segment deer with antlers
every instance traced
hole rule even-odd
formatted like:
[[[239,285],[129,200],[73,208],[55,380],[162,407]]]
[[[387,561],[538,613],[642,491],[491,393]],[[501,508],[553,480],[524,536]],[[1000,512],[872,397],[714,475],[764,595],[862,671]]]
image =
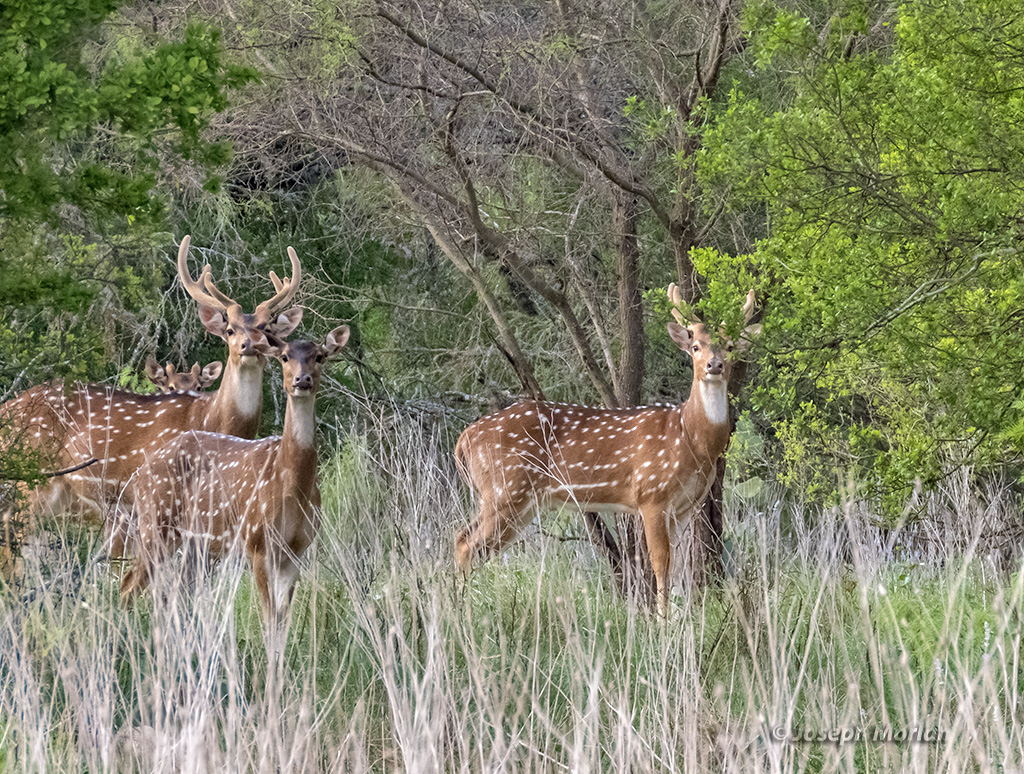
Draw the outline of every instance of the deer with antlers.
[[[287,614],[302,558],[317,531],[320,496],[317,481],[314,403],[324,362],[337,356],[350,338],[348,325],[331,330],[323,343],[304,341],[265,345],[263,349],[282,363],[287,404],[282,435],[256,440],[246,440],[215,433],[194,431],[181,434],[147,457],[137,476],[142,484],[137,500],[138,538],[134,565],[122,581],[122,594],[127,600],[147,586],[156,567],[171,556],[184,539],[200,540],[215,557],[225,555],[235,544],[243,548],[253,570],[272,640],[287,630]]]
[[[190,370],[178,371],[173,363],[168,362],[165,366],[161,366],[152,354],[146,359],[145,372],[147,377],[163,394],[176,393],[184,393],[204,390],[215,382],[222,372],[223,364],[219,361],[214,361],[201,369],[198,362],[194,363]]]
[[[262,406],[262,383],[268,334],[280,340],[292,333],[302,319],[302,308],[283,309],[296,294],[302,271],[295,250],[288,248],[293,276],[282,280],[270,272],[276,293],[249,314],[216,287],[208,264],[195,281],[186,267],[191,238],[184,236],[179,249],[177,263],[179,277],[187,292],[199,303],[199,317],[206,330],[227,342],[228,356],[220,389],[210,393],[134,394],[99,385],[66,386],[54,383],[33,387],[0,406],[0,426],[16,428],[12,435],[23,447],[38,454],[42,468],[69,469],[93,457],[99,462],[87,468],[52,480],[29,494],[28,516],[67,511],[106,522],[111,533],[107,547],[108,557],[119,558],[123,551],[133,495],[129,482],[146,455],[183,431],[194,429],[252,438],[257,434]]]
[[[675,284],[668,289],[677,323],[668,323],[668,333],[675,344],[693,359],[693,381],[688,399],[682,405],[628,408],[597,408],[533,401],[522,402],[472,423],[461,435],[454,450],[458,468],[476,494],[479,508],[476,518],[456,537],[456,563],[467,573],[475,557],[485,557],[511,542],[538,513],[569,505],[587,511],[637,512],[640,516],[654,572],[660,610],[667,610],[671,561],[670,527],[689,521],[714,482],[717,460],[727,447],[731,431],[727,387],[735,346],[723,336],[714,336],[697,318],[686,322],[678,308],[682,300]],[[750,290],[744,308],[746,326],[754,312],[754,293]],[[748,326],[739,342],[741,348],[759,331],[759,326]]]

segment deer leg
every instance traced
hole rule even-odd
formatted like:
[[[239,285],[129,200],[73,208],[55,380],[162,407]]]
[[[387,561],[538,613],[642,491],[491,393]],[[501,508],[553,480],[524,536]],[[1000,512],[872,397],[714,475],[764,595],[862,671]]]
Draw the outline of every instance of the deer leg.
[[[271,637],[276,638],[275,647],[282,649],[287,641],[291,618],[291,606],[295,587],[299,574],[299,565],[289,556],[283,556],[275,571],[272,590],[273,619],[267,623],[272,627]]]
[[[251,553],[250,558],[256,584],[261,597],[262,607],[266,627],[267,649],[270,656],[278,658],[282,656],[288,633],[290,618],[290,608],[295,586],[299,573],[299,566],[286,549],[282,549],[271,546],[265,550]]]
[[[66,482],[58,480],[42,484],[31,490],[28,496],[27,507],[27,512],[34,516],[44,515],[49,516],[54,516],[71,509],[74,499],[71,489]]]
[[[264,550],[258,550],[249,552],[249,557],[256,586],[260,596],[264,620],[268,622],[271,620],[272,606],[270,588],[270,576],[268,564],[268,552]]]
[[[151,580],[154,568],[158,562],[155,551],[142,547],[148,545],[140,536],[140,547],[136,554],[135,559],[131,567],[123,576],[121,586],[121,598],[123,603],[128,605],[137,594],[143,591],[148,587]]]
[[[111,517],[106,523],[108,529],[104,544],[104,554],[108,561],[123,560],[128,552],[130,528],[132,521],[131,514],[122,506],[117,506]]]
[[[506,500],[496,505],[482,499],[479,514],[472,524],[458,535],[456,542],[456,562],[463,571],[468,572],[476,555],[485,558],[496,552],[513,540],[534,517],[537,510],[526,501],[516,503]]]
[[[478,529],[479,518],[469,526],[461,530],[457,536],[455,547],[455,558],[457,566],[465,573],[468,573],[471,567],[474,551],[475,539],[475,535]]]
[[[495,519],[495,506],[492,498],[480,492],[477,498],[477,513],[474,519],[458,533],[455,543],[455,560],[457,565],[465,574],[469,573],[474,559],[480,552],[480,534],[486,530],[486,525]]]
[[[671,554],[671,549],[665,509],[659,505],[649,504],[640,507],[644,528],[644,534],[656,582],[656,590],[659,612],[666,616],[668,609]]]
[[[122,579],[121,588],[121,600],[126,605],[130,605],[135,596],[147,588],[151,578],[151,569],[148,562],[140,557],[126,573]]]
[[[144,504],[140,510],[139,521],[138,540],[134,547],[134,561],[132,566],[122,579],[121,590],[122,601],[128,604],[134,596],[148,587],[155,569],[177,546],[167,544],[176,542],[164,534],[164,529],[151,514],[154,510]]]

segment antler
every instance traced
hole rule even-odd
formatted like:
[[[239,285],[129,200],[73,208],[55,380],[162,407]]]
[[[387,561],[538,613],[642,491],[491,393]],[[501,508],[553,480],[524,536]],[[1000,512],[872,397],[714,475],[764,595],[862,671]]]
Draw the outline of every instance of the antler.
[[[671,312],[673,316],[679,324],[685,327],[692,324],[701,322],[694,314],[692,319],[688,320],[684,317],[680,308],[684,304],[680,288],[673,282],[668,286],[668,297],[673,306]]]
[[[670,309],[672,314],[679,324],[685,326],[688,324],[678,307],[682,305],[683,302],[680,288],[674,283],[670,283],[668,290],[668,297],[674,308]],[[743,308],[744,318],[744,325],[748,324],[752,318],[755,312],[755,308],[756,298],[754,289],[749,289]],[[694,316],[691,322],[699,322],[699,319]]]
[[[238,302],[229,297],[217,288],[212,277],[212,271],[209,265],[204,267],[201,280],[207,292],[221,304],[227,306],[238,305]]]
[[[178,256],[178,270],[181,281],[187,292],[202,305],[226,312],[229,307],[238,306],[238,302],[225,294],[215,284],[209,264],[205,265],[198,280],[193,280],[188,270],[187,259],[191,238],[187,235],[182,239]],[[301,267],[296,252],[292,247],[288,247],[288,254],[291,261],[292,277],[281,279],[273,270],[269,274],[275,288],[275,295],[259,304],[255,311],[255,315],[269,317],[292,300],[297,291],[301,276]]]
[[[755,293],[753,289],[750,289],[747,295],[745,303],[743,307],[744,317],[744,325],[748,324],[753,316],[755,309]]]
[[[256,316],[265,315],[270,316],[291,301],[297,291],[301,276],[301,266],[295,250],[290,245],[287,250],[291,262],[292,276],[280,279],[274,271],[268,273],[277,293],[273,297],[260,303],[255,310]]]
[[[177,265],[179,276],[183,286],[192,298],[201,304],[224,312],[235,302],[223,294],[213,286],[210,267],[208,264],[203,268],[198,281],[192,279],[187,266],[187,258],[190,246],[190,235],[185,235],[182,239],[179,249]]]

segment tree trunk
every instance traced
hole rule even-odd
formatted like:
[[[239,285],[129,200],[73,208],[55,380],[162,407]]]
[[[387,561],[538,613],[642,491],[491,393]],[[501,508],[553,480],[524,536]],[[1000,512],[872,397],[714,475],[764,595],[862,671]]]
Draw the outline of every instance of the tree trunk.
[[[722,568],[723,530],[723,491],[725,468],[724,456],[717,461],[715,479],[705,500],[696,510],[691,521],[689,559],[684,564],[684,571],[690,577],[684,577],[684,584],[691,589],[698,589],[714,577],[720,577]],[[690,251],[695,245],[694,207],[687,197],[683,196],[675,207],[670,232],[673,239],[673,247],[679,285],[683,301],[689,305],[699,300],[700,292],[696,271],[690,258]],[[736,381],[734,377],[730,382],[730,392],[733,392]],[[730,411],[730,422],[734,424],[733,415]]]
[[[686,580],[692,589],[700,588],[711,581],[722,577],[723,571],[723,488],[726,463],[724,456],[719,458],[716,464],[716,476],[709,493],[703,504],[699,507],[694,515],[690,555],[690,577]]]
[[[638,205],[636,196],[618,192],[615,197],[613,213],[613,225],[616,247],[616,260],[621,340],[621,349],[616,390],[620,406],[636,406],[641,399],[644,370],[645,340],[643,326],[643,310],[640,283],[640,259],[638,235]]]
[[[637,196],[618,190],[614,195],[613,210],[613,231],[615,243],[621,350],[615,388],[619,406],[634,406],[641,402],[645,363],[646,340],[644,335],[642,294],[640,284],[640,255],[638,233],[639,210]],[[617,587],[624,597],[642,606],[650,606],[654,599],[654,576],[643,534],[642,520],[637,514],[623,513],[616,516],[616,530],[621,548],[612,561],[612,568]],[[587,514],[587,519],[601,520],[599,514]]]
[[[16,576],[15,567],[17,560],[17,552],[22,532],[20,524],[15,518],[13,505],[0,511],[0,579],[9,581]]]

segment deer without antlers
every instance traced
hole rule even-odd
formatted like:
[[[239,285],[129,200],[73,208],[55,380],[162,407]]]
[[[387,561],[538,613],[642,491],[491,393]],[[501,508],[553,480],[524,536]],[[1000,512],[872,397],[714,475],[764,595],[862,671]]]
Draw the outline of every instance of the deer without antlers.
[[[728,444],[730,433],[727,387],[734,344],[723,337],[715,337],[698,319],[685,324],[679,309],[672,309],[679,323],[668,323],[670,338],[693,359],[693,382],[688,400],[675,407],[597,408],[532,401],[525,401],[471,424],[460,436],[455,451],[458,468],[478,497],[479,511],[474,521],[457,536],[455,552],[458,565],[467,572],[474,558],[495,552],[515,538],[538,513],[568,504],[589,511],[636,512],[641,516],[656,581],[660,608],[666,609],[671,556],[669,522],[689,521],[707,494],[715,477],[716,461]],[[754,312],[753,290],[744,307],[746,325]],[[743,346],[760,328],[750,325],[739,342]],[[668,295],[677,307],[680,302],[678,287],[672,284]]]
[[[173,363],[168,362],[165,366],[160,366],[154,356],[150,355],[147,359],[145,366],[146,377],[165,394],[192,392],[207,389],[220,375],[224,365],[219,361],[214,361],[201,369],[198,362],[194,363],[190,370],[178,371]]]
[[[135,563],[122,582],[122,593],[127,599],[147,586],[156,566],[166,560],[186,537],[201,539],[215,556],[225,555],[236,542],[243,546],[254,573],[271,635],[286,630],[286,616],[301,559],[317,532],[320,496],[317,484],[314,402],[324,361],[337,356],[349,338],[348,326],[334,328],[322,344],[303,340],[264,349],[282,362],[287,400],[283,435],[257,440],[246,440],[213,433],[193,431],[181,434],[151,455],[139,471],[140,492],[137,498],[138,536]]]
[[[252,438],[257,434],[262,405],[262,376],[266,360],[258,349],[267,345],[267,334],[283,340],[300,324],[302,308],[284,309],[297,292],[302,271],[295,251],[288,247],[293,277],[282,280],[270,272],[276,293],[249,314],[216,287],[208,264],[195,281],[186,267],[191,238],[184,236],[179,249],[177,263],[179,277],[187,292],[200,304],[199,317],[205,328],[228,343],[228,357],[219,391],[203,394],[138,395],[102,386],[49,384],[33,387],[0,406],[0,426],[13,427],[15,441],[39,455],[41,467],[65,470],[94,457],[100,462],[88,468],[51,481],[30,493],[28,508],[29,517],[69,510],[79,515],[105,520],[112,534],[108,541],[108,556],[121,556],[133,495],[129,482],[146,454],[184,430],[198,429]]]

